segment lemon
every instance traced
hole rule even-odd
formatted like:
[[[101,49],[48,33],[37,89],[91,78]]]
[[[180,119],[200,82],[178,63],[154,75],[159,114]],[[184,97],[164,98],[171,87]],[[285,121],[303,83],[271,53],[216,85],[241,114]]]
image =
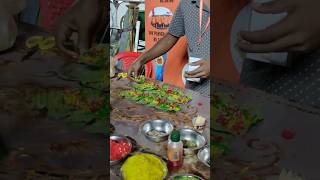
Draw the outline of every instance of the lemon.
[[[31,48],[30,49],[35,47],[39,45],[41,41],[42,42],[44,39],[44,37],[42,36],[33,36],[29,38],[28,38],[25,45],[26,45],[27,48]]]
[[[48,38],[44,38],[44,40],[40,41],[39,46],[40,49],[43,50],[48,50],[54,48],[56,43],[55,42],[55,38],[53,37],[46,37]]]

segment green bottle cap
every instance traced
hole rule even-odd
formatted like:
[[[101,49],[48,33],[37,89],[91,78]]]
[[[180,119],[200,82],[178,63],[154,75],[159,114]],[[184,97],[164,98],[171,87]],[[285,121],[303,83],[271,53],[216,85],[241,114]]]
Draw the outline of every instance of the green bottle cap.
[[[179,142],[180,140],[180,132],[175,130],[175,131],[172,132],[171,137],[171,141],[174,142]]]

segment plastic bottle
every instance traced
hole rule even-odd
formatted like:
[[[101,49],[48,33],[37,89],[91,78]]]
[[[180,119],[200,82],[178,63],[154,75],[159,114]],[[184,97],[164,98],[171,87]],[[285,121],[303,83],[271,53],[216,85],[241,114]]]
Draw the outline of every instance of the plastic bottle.
[[[182,167],[183,161],[183,144],[180,138],[180,132],[178,131],[173,131],[170,136],[167,148],[168,166],[169,170],[175,171]]]

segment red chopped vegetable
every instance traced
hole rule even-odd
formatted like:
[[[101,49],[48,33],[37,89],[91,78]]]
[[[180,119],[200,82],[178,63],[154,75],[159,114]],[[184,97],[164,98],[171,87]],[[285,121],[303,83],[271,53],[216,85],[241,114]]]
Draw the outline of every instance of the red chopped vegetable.
[[[232,127],[233,131],[237,133],[239,135],[240,135],[244,128],[243,121],[239,121],[235,123]]]
[[[287,140],[292,140],[295,136],[296,135],[294,131],[293,133],[293,131],[288,129],[284,129],[282,132],[282,137]]]
[[[130,144],[127,142],[123,140],[120,141],[110,140],[110,160],[112,161],[119,160],[123,158],[130,153],[132,148]]]
[[[198,104],[198,106],[202,106],[203,105],[200,101]]]
[[[216,121],[218,121],[216,122],[224,126],[227,126],[229,121],[224,115],[220,115],[217,119]]]
[[[167,91],[168,94],[170,94],[174,92],[170,89],[168,90]]]

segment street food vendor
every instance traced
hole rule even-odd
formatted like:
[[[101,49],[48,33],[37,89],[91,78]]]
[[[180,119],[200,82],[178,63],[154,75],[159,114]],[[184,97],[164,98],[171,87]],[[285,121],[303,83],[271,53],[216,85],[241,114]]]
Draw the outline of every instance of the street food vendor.
[[[198,67],[194,70],[185,72],[185,78],[201,78],[200,82],[187,81],[186,88],[194,90],[199,92],[204,95],[209,96],[210,90],[210,83],[209,79],[210,69],[210,0],[199,0],[189,1],[182,0],[180,3],[170,24],[168,33],[152,48],[143,54],[130,66],[129,71],[129,75],[137,76],[142,66],[152,60],[164,54],[170,50],[178,41],[180,37],[186,36],[188,41],[188,49],[189,59],[195,57],[201,60],[189,65],[196,66]]]

